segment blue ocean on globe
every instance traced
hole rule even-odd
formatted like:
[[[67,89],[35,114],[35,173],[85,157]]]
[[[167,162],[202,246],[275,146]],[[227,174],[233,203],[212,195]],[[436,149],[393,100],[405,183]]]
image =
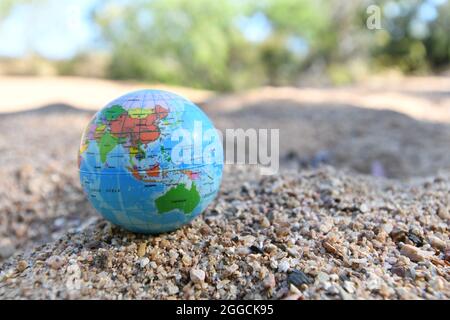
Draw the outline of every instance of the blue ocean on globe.
[[[206,209],[217,194],[221,183],[223,167],[223,149],[221,139],[212,122],[200,108],[185,98],[163,90],[141,90],[124,95],[111,102],[95,114],[83,133],[79,151],[78,161],[81,185],[93,206],[105,219],[130,231],[141,233],[162,233],[176,229],[189,222]]]

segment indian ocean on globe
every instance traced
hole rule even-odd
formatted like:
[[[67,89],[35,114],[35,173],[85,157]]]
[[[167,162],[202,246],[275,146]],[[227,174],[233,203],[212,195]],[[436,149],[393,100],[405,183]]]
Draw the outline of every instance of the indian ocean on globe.
[[[83,133],[78,160],[81,185],[93,206],[105,219],[130,231],[142,233],[159,233],[171,231],[189,222],[206,208],[216,196],[221,182],[223,167],[223,149],[220,137],[210,120],[201,109],[187,99],[166,91],[158,90],[141,90],[124,95],[111,102],[95,114]]]

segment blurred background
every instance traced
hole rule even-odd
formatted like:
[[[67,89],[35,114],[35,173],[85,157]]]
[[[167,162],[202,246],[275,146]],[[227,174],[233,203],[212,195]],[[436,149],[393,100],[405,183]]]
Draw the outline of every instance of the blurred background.
[[[446,0],[339,1],[335,0],[194,0],[65,0],[0,0],[0,164],[0,261],[19,249],[56,239],[67,231],[89,224],[92,217],[97,217],[80,188],[76,162],[81,133],[95,111],[122,94],[140,88],[164,88],[183,95],[197,103],[206,111],[218,128],[280,128],[280,170],[314,170],[323,165],[367,176],[375,181],[402,183],[407,180],[424,179],[439,181],[441,173],[450,172],[450,3]],[[226,166],[223,188],[234,188],[239,179],[248,181],[258,178],[234,173]]]
[[[88,0],[2,0],[0,7],[0,73],[4,75],[50,76],[74,76],[126,80],[134,80],[183,86],[219,91],[233,91],[262,86],[296,86],[345,85],[366,79],[370,75],[388,72],[411,75],[422,75],[447,72],[450,59],[450,6],[447,0],[332,1],[284,0],[223,0],[219,1],[197,0],[139,0],[135,1],[119,0],[108,1]]]

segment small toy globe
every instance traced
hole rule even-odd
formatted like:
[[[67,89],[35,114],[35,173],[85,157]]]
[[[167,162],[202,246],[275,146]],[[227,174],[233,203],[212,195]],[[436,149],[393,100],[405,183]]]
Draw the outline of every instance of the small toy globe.
[[[93,206],[106,219],[113,223],[133,232],[146,233],[161,233],[176,229],[189,222],[206,208],[216,196],[221,182],[223,167],[223,150],[220,136],[209,119],[200,108],[188,100],[170,92],[159,90],[141,90],[124,95],[111,102],[95,114],[83,134],[80,146],[78,161],[81,185]]]

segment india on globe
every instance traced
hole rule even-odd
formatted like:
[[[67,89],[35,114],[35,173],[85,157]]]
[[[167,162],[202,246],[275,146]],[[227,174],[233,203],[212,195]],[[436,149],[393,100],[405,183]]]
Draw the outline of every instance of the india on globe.
[[[223,149],[220,136],[209,119],[201,109],[187,99],[172,93],[160,90],[141,90],[124,95],[112,101],[95,114],[83,133],[78,156],[78,162],[81,185],[93,206],[105,219],[130,231],[142,233],[159,233],[171,231],[189,222],[203,211],[217,195],[221,182],[223,167]]]

